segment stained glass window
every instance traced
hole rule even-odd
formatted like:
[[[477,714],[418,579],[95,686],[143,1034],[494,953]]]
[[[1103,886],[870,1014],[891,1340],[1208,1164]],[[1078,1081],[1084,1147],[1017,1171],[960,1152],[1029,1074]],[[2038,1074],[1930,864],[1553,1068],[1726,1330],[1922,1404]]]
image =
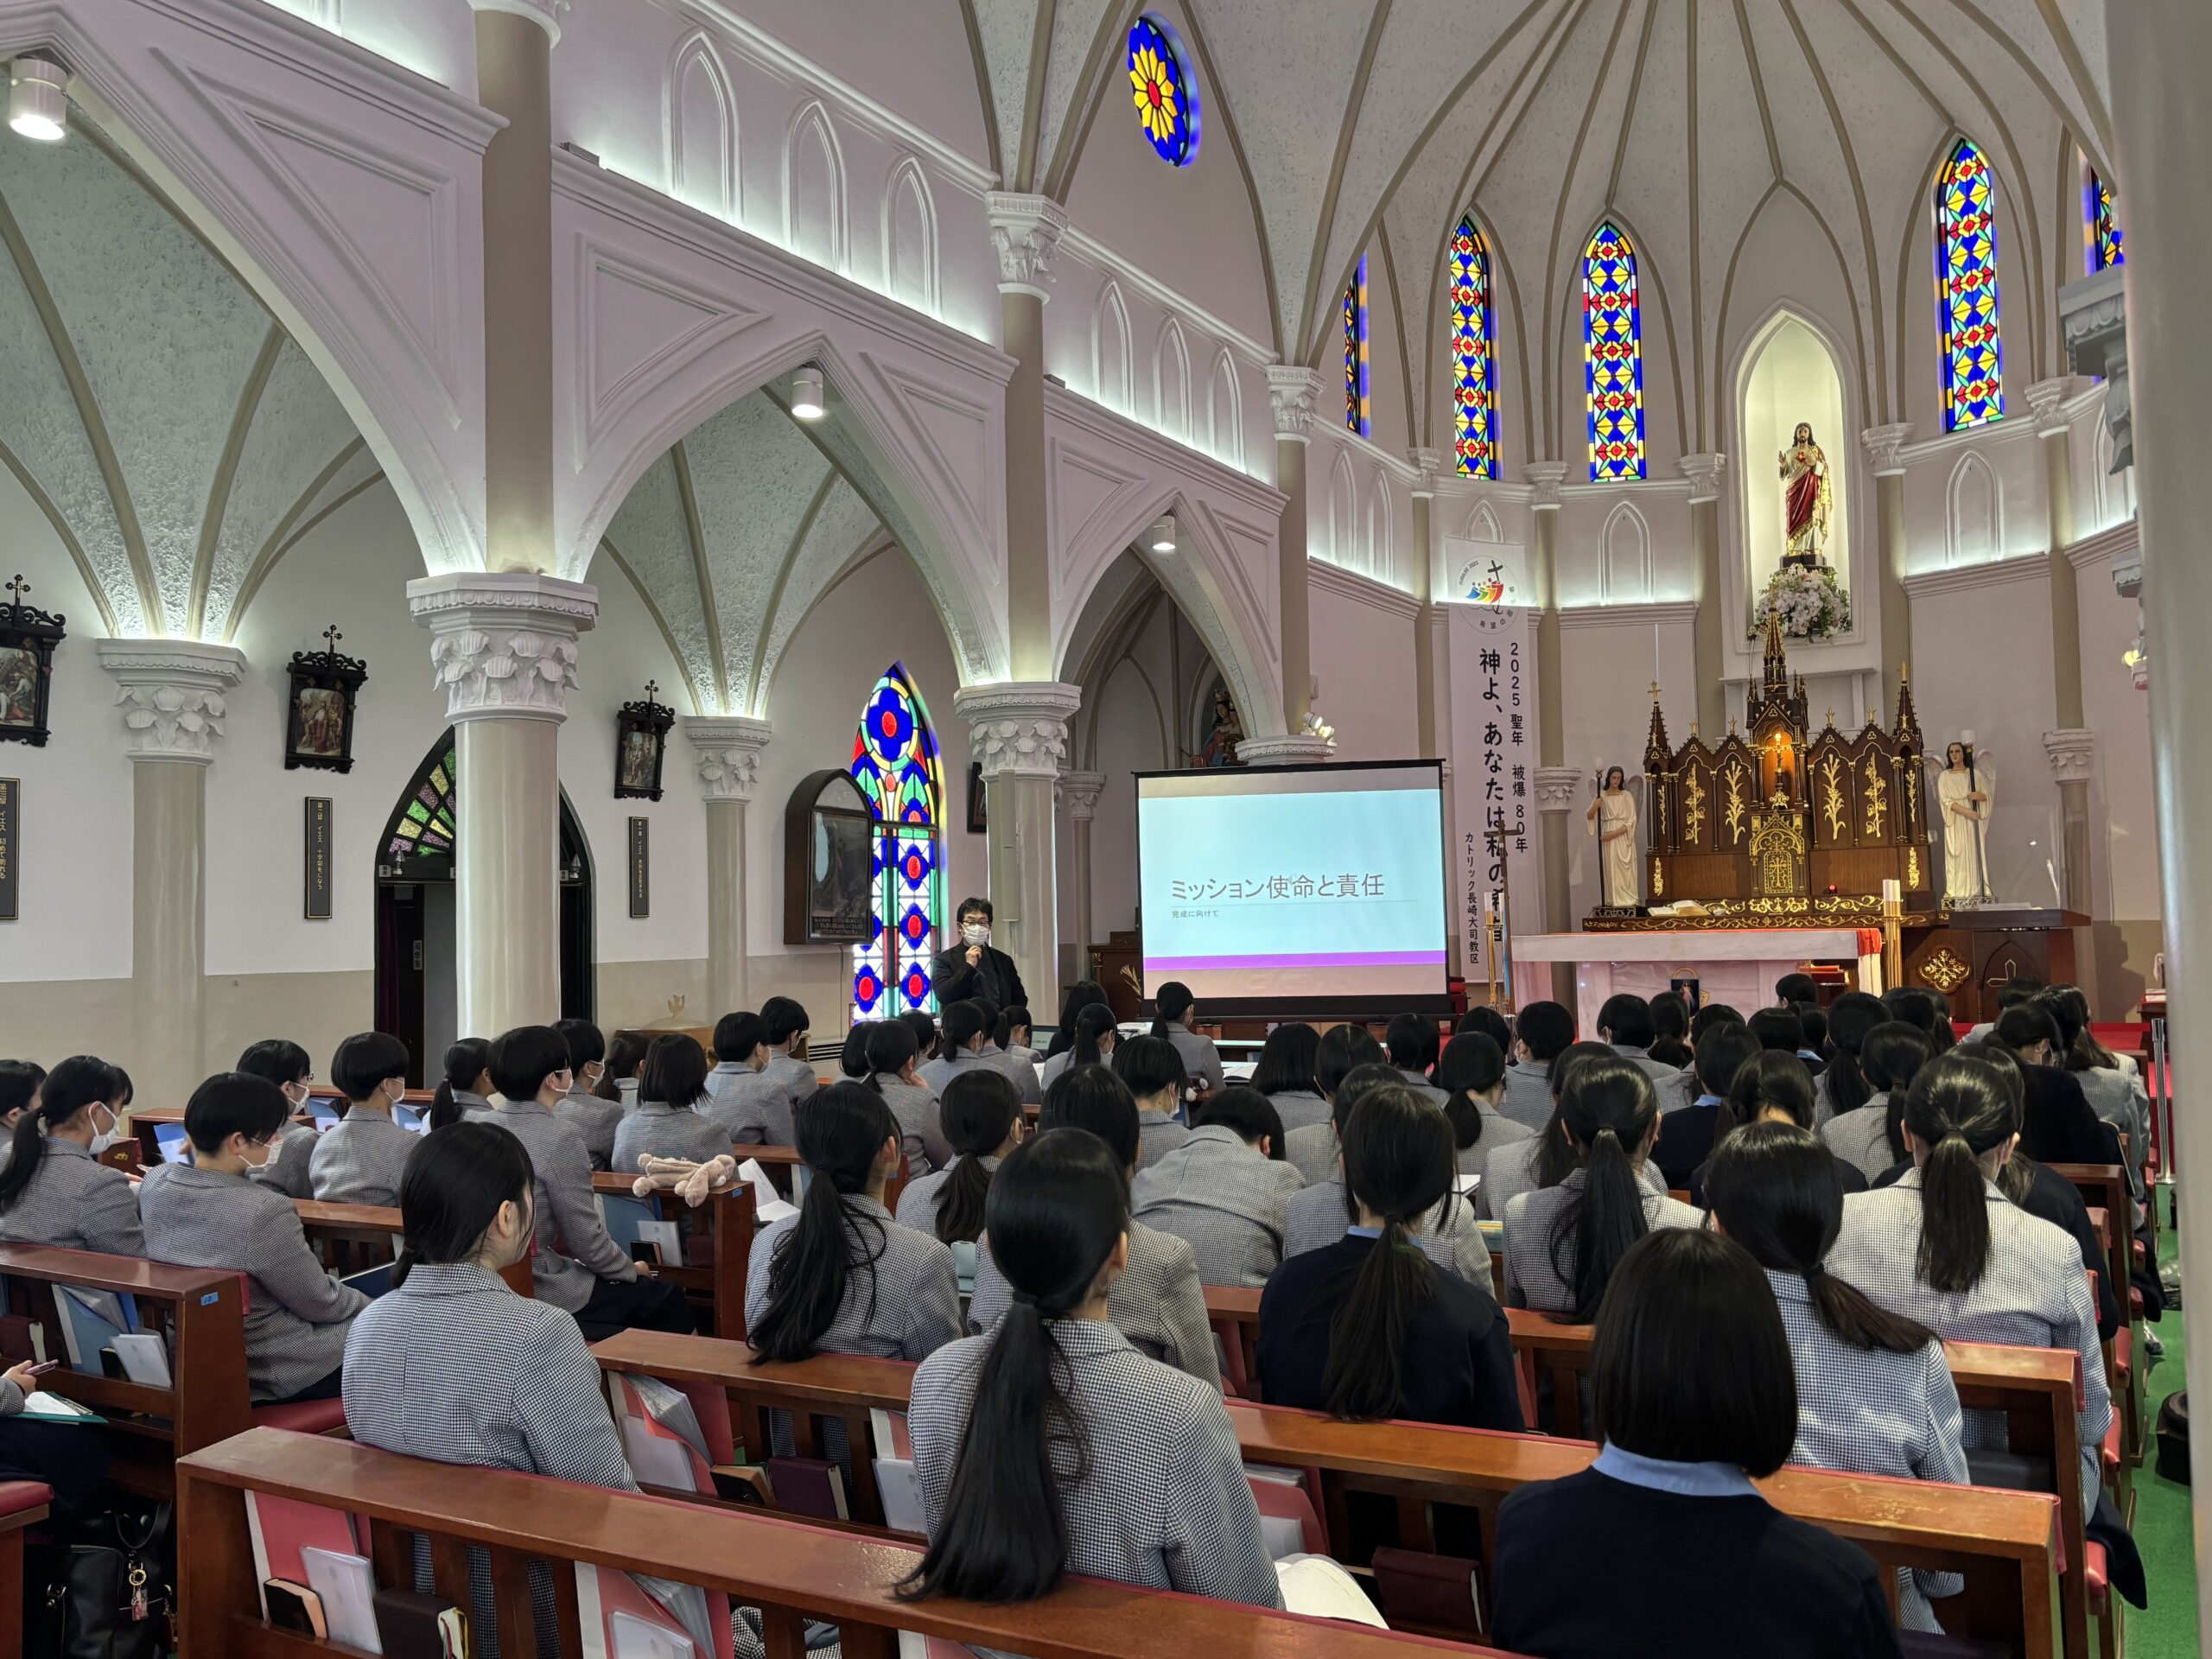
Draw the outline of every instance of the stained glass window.
[[[401,880],[449,878],[457,836],[456,762],[449,733],[446,743],[431,751],[387,826],[382,862],[394,868],[394,876]]]
[[[1452,346],[1455,378],[1454,451],[1459,474],[1494,480],[1498,474],[1495,368],[1489,257],[1485,242],[1469,215],[1459,222],[1450,249],[1452,286]]]
[[[1160,157],[1179,168],[1194,161],[1199,143],[1199,120],[1196,86],[1173,29],[1161,19],[1148,15],[1138,17],[1128,35],[1127,61],[1136,114],[1145,135]]]
[[[1367,258],[1363,253],[1342,299],[1342,321],[1347,428],[1364,437],[1371,435],[1371,407],[1370,395],[1368,286]]]
[[[1991,176],[1986,162],[1971,142],[1961,139],[1940,174],[1936,194],[1936,244],[1946,430],[1967,429],[2003,418],[1997,250]]]
[[[854,948],[853,1007],[855,1020],[880,1020],[912,1009],[934,1013],[937,1007],[931,975],[942,910],[942,843],[938,836],[944,793],[939,749],[923,702],[901,664],[894,663],[878,682],[861,717],[849,771],[868,803],[873,820],[870,866],[874,898],[870,939]]]
[[[2093,168],[2087,169],[2084,194],[2084,226],[2087,269],[2090,275],[2125,264],[2124,236],[2116,218],[2112,192]]]
[[[1585,311],[1586,384],[1591,480],[1643,480],[1646,467],[1639,307],[1636,258],[1627,237],[1610,220],[1599,226],[1586,249],[1583,274]]]

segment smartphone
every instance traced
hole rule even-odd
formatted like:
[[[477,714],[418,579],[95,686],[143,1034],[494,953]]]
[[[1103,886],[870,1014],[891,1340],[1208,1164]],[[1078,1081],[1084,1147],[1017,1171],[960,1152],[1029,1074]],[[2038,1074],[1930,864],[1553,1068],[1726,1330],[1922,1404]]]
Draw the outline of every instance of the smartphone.
[[[657,1268],[663,1263],[658,1244],[653,1241],[639,1239],[632,1242],[629,1246],[629,1253],[635,1262],[643,1267]]]
[[[45,1375],[59,1368],[62,1362],[58,1359],[53,1359],[32,1365],[25,1374],[29,1377],[35,1378]]]

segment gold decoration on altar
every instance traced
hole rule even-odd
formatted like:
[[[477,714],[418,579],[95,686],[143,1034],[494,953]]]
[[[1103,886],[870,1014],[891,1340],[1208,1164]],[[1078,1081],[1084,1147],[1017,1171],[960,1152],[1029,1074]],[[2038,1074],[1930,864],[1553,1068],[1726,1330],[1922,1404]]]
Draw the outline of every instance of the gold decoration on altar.
[[[1749,852],[1756,889],[1762,898],[1803,896],[1806,882],[1806,850],[1804,833],[1793,811],[1783,806],[1756,814]]]
[[[1840,842],[1843,839],[1847,812],[1840,777],[1840,760],[1837,752],[1831,750],[1825,758],[1821,772],[1821,778],[1827,787],[1824,808],[1832,841]]]
[[[1904,884],[1906,891],[1910,892],[1917,888],[1920,884],[1919,865],[1916,845],[1909,845],[1908,849],[1906,880]]]
[[[1877,758],[1871,753],[1866,757],[1866,835],[1871,841],[1881,838],[1887,799],[1885,784],[1879,774]]]
[[[1726,775],[1727,791],[1727,809],[1725,817],[1732,845],[1741,842],[1744,833],[1744,822],[1746,805],[1743,787],[1748,772],[1741,761],[1731,763]]]
[[[1655,855],[1652,860],[1651,880],[1652,896],[1656,899],[1663,897],[1664,890],[1663,861]]]
[[[1694,842],[1701,836],[1706,820],[1704,809],[1707,798],[1697,772],[1694,767],[1690,772],[1683,788],[1683,802],[1684,810],[1683,836],[1685,840]]]
[[[1948,995],[1957,989],[1969,976],[1970,969],[1946,947],[1940,947],[1921,964],[1921,976],[1929,984]]]

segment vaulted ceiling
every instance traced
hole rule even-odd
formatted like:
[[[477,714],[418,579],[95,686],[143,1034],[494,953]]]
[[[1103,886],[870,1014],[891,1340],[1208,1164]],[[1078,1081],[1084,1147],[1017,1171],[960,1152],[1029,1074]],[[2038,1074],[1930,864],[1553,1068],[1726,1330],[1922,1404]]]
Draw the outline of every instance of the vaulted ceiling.
[[[1926,187],[1938,149],[1955,133],[1974,137],[2019,213],[2036,329],[2030,373],[2055,373],[2050,291],[2067,251],[2056,245],[2074,146],[2101,165],[2112,152],[2101,0],[1179,0],[1211,143],[1232,148],[1261,224],[1279,346],[1287,359],[1318,361],[1344,284],[1360,252],[1382,247],[1402,293],[1417,407],[1444,243],[1459,213],[1471,207],[1491,237],[1530,336],[1548,335],[1565,318],[1582,244],[1600,216],[1617,214],[1642,246],[1688,374],[1686,426],[1708,435],[1707,385],[1732,258],[1764,206],[1779,193],[1799,200],[1825,233],[1807,255],[1840,267],[1851,289],[1872,406],[1895,418],[1896,311],[1907,285],[1919,304],[1929,276],[1901,264],[1906,236],[1928,218]],[[969,0],[1006,187],[1065,197],[1093,121],[1130,119],[1120,54],[1138,0]],[[1540,390],[1542,424],[1557,430],[1562,395],[1555,364]]]

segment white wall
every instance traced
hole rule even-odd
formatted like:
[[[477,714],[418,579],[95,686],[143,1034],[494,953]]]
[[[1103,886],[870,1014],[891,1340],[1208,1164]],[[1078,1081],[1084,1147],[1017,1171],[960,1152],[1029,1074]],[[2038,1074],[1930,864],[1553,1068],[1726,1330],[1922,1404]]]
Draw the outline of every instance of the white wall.
[[[1402,593],[1313,563],[1308,609],[1312,670],[1319,689],[1314,707],[1335,729],[1337,760],[1377,760],[1416,758],[1419,747],[1413,652],[1415,605]]]

